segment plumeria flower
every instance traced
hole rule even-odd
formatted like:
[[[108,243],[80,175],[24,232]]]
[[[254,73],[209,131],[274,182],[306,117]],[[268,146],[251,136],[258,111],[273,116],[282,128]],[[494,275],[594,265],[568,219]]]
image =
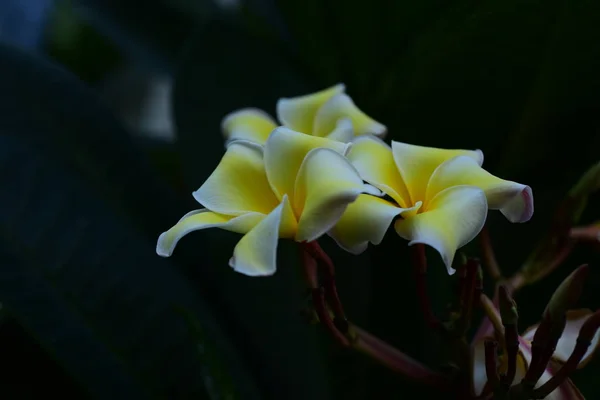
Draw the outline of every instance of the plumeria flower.
[[[276,269],[276,252],[279,238],[288,238],[300,242],[315,240],[330,229],[343,213],[346,207],[362,193],[381,194],[374,187],[364,184],[357,171],[344,157],[351,145],[336,141],[307,135],[280,126],[271,134],[263,147],[247,141],[237,141],[230,144],[218,166],[207,180],[192,196],[205,208],[189,212],[172,228],[160,235],[156,250],[159,255],[166,257],[170,256],[179,240],[192,231],[215,227],[244,234],[236,246],[229,264],[234,270],[249,276],[272,275]]]
[[[373,134],[382,137],[386,132],[386,127],[368,116],[357,107],[352,100],[345,92],[345,87],[342,83],[312,94],[289,98],[281,98],[276,105],[277,118],[282,126],[310,135],[327,138],[343,142],[349,142],[356,135]],[[228,114],[222,121],[222,130],[228,143],[237,140],[247,140],[263,145],[266,141],[270,134],[279,124],[267,112],[254,108],[244,108]]]
[[[396,232],[411,245],[420,243],[429,245],[439,252],[450,274],[454,272],[451,267],[456,250],[470,241],[479,233],[485,222],[488,209],[498,209],[512,222],[523,222],[529,220],[533,213],[533,201],[531,189],[527,186],[495,177],[482,168],[483,154],[478,150],[454,150],[425,147],[392,141],[391,147],[376,137],[362,136],[354,140],[348,158],[358,170],[364,180],[384,192],[390,199],[363,195],[350,205],[338,223],[329,233],[341,247],[354,254],[359,254],[367,248],[369,242],[379,245],[393,220],[399,216],[394,225]]]
[[[571,310],[566,313],[567,322],[550,361],[541,377],[535,385],[537,389],[551,379],[560,368],[561,364],[566,362],[574,350],[581,327],[592,314],[590,310],[585,309],[581,310]],[[487,383],[484,342],[493,337],[483,337],[474,343],[472,365],[474,393],[478,396],[482,393]],[[538,324],[527,329],[519,339],[519,348],[516,373],[513,385],[518,384],[524,378],[532,358],[532,343]],[[544,399],[549,400],[585,399],[571,380],[567,379]],[[592,342],[586,353],[580,362],[578,368],[584,367],[590,360],[600,343],[600,331],[598,331],[593,338]],[[501,353],[498,359],[501,371],[506,371],[507,362],[505,353]],[[496,310],[497,325],[500,318]]]

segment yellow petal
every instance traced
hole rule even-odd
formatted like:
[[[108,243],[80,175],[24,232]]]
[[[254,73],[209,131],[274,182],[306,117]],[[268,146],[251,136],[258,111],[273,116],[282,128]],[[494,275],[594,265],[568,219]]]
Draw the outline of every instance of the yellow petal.
[[[244,141],[235,141],[229,145],[225,154],[216,169],[200,188],[193,194],[195,199],[205,207],[210,210],[218,213],[230,215],[240,215],[250,212],[258,212],[266,215],[272,211],[279,203],[268,182],[265,170],[262,152],[260,147]]]
[[[266,276],[274,274],[276,270],[277,247],[281,231],[280,230],[285,210],[289,205],[287,196],[284,196],[281,203],[267,216],[245,235],[242,238],[235,247],[233,256],[228,263],[234,270],[248,276]]]
[[[312,135],[315,117],[319,108],[323,106],[331,97],[344,92],[345,88],[344,84],[338,84],[334,86],[315,93],[291,98],[281,98],[277,103],[277,116],[280,122],[285,126],[293,130]]]
[[[294,209],[299,216],[298,229],[296,236],[296,241],[313,241],[331,229],[342,215],[348,205],[354,201],[362,193],[381,193],[369,185],[365,185],[355,169],[346,158],[333,150],[324,148],[313,149],[308,153],[299,171],[294,192]]]
[[[450,274],[455,273],[451,267],[456,250],[472,240],[481,230],[485,222],[487,214],[487,203],[485,195],[481,189],[471,186],[455,186],[439,193],[427,204],[427,209],[416,215],[397,220],[395,224],[395,229],[400,236],[410,241],[409,245],[420,243],[429,245],[439,252]]]
[[[270,135],[265,145],[264,152],[264,159],[267,176],[272,189],[281,199],[285,193],[289,195],[291,200],[294,198],[293,193],[297,175],[301,165],[308,152],[316,148],[329,148],[341,154],[345,155],[350,145],[332,140],[308,135],[288,129],[284,127],[279,127]]]
[[[360,194],[354,203],[349,204],[341,218],[329,232],[329,234],[337,243],[343,249],[353,254],[359,254],[366,250],[369,242],[375,245],[380,244],[387,230],[395,217],[401,213],[403,209],[383,199],[368,195]]]
[[[558,342],[554,353],[553,358],[561,362],[565,362],[570,356],[575,347],[578,335],[582,326],[588,318],[592,315],[592,311],[584,308],[579,310],[569,310],[566,315],[567,321],[565,328]],[[579,364],[577,368],[581,368],[589,362],[592,356],[597,349],[600,342],[600,329],[595,335],[590,346]],[[523,338],[527,340],[532,341],[538,326],[534,325],[523,334]]]
[[[375,134],[373,135],[383,136],[387,130],[386,126],[376,121],[359,109],[348,95],[341,93],[329,99],[317,112],[315,117],[313,134],[317,136],[326,136],[335,129],[337,121],[342,118],[349,118],[352,122],[355,135]]]
[[[391,148],[381,140],[373,136],[368,135],[359,137],[354,140],[347,157],[359,172],[363,179],[384,192],[391,197],[402,207],[408,207],[410,203],[410,197],[394,160]]]
[[[222,121],[221,128],[224,135],[228,143],[235,140],[246,140],[257,143],[261,145],[265,143],[269,135],[277,126],[275,120],[265,112],[259,109],[253,108],[244,108],[228,114]]]
[[[514,182],[501,179],[484,170],[472,157],[458,156],[446,161],[434,171],[427,187],[426,199],[432,198],[439,192],[449,187],[460,185],[470,185],[479,187],[485,192],[489,209],[498,209],[512,222],[524,222],[529,220],[533,213],[533,197],[530,187]]]
[[[159,256],[166,257],[170,257],[179,240],[189,233],[198,230],[216,227],[238,233],[246,233],[259,223],[266,215],[258,213],[249,213],[238,216],[229,216],[215,213],[204,209],[189,212],[185,215],[170,229],[160,235],[157,242],[156,251]]]
[[[330,134],[325,137],[329,139],[334,140],[346,143],[350,142],[354,137],[354,131],[352,123],[350,119],[346,118],[343,118],[337,121],[336,128]]]
[[[483,153],[479,150],[470,150],[440,149],[436,148],[412,145],[400,142],[392,141],[392,146],[393,156],[398,169],[410,195],[413,204],[419,201],[425,201],[426,191],[427,185],[431,176],[438,166],[450,159],[460,155],[463,155],[475,159],[480,166],[483,162]]]

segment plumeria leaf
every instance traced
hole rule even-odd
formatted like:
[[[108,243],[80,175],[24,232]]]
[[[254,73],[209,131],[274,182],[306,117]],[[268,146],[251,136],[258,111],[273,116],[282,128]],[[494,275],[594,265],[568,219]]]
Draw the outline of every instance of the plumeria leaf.
[[[228,340],[196,293],[168,261],[157,258],[153,248],[158,234],[187,210],[134,146],[129,134],[83,84],[61,69],[3,45],[0,49],[0,156],[0,247],[5,255],[0,264],[0,299],[48,351],[97,398],[111,397],[146,398],[152,395],[175,397],[183,391],[201,397],[205,392],[205,380],[213,379],[205,370],[201,359],[193,354],[194,343],[181,316],[171,309],[174,304],[193,310],[207,332],[205,345],[215,347],[235,380],[243,384],[249,378]],[[244,389],[237,389],[254,399],[253,388]]]
[[[143,7],[138,3],[128,0],[78,0],[74,2],[75,11],[83,18],[95,26],[98,30],[118,44],[127,53],[137,59],[149,63],[154,67],[171,72],[175,66],[175,61],[183,45],[197,27],[205,22],[216,10],[217,6],[215,2],[207,0],[155,0],[144,2]]]
[[[204,303],[168,261],[158,258],[154,253],[152,246],[139,232],[127,217],[115,213],[110,205],[95,195],[91,183],[69,171],[69,165],[2,129],[0,133],[0,167],[4,172],[1,177],[0,208],[0,247],[3,257],[0,266],[0,298],[26,329],[30,331],[43,346],[53,353],[61,364],[97,398],[115,397],[136,398],[193,396],[200,398],[206,394],[206,381],[217,382],[223,378],[215,377],[194,351],[196,344],[183,319],[172,307],[184,307],[192,311],[206,332],[203,347],[214,347],[227,367],[221,373],[231,374],[238,384],[236,398],[259,398],[242,364]]]

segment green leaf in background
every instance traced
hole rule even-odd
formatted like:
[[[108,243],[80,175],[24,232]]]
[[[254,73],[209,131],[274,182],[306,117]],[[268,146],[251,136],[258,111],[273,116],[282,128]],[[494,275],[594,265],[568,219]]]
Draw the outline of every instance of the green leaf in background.
[[[216,388],[216,393],[236,393],[236,398],[262,398],[256,391],[251,373],[247,371],[205,303],[171,263],[156,256],[154,249],[157,231],[178,218],[183,208],[166,185],[155,176],[151,168],[132,145],[130,137],[82,84],[65,72],[41,60],[7,47],[0,47],[0,90],[0,170],[0,247],[2,255],[0,289],[0,299],[18,320],[95,398],[168,399],[206,398],[206,381],[224,382],[220,377],[205,375],[212,372],[195,351],[198,344],[176,307],[185,307],[200,321],[205,332],[205,347],[213,347],[225,367],[219,372],[229,374],[236,387]]]
[[[71,0],[75,11],[122,47],[130,57],[143,61],[153,69],[172,71],[175,60],[183,45],[195,28],[202,25],[215,11],[217,7],[215,1],[205,0],[158,0],[146,1],[142,4],[131,0]]]

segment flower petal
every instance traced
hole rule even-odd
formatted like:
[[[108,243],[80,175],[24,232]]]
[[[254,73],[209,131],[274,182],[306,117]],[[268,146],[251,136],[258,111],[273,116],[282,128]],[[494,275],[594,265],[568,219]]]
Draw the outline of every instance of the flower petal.
[[[235,140],[246,140],[257,143],[261,145],[265,143],[270,133],[277,127],[277,123],[272,117],[262,110],[255,108],[245,108],[233,112],[229,114],[222,120],[221,127],[223,133],[228,143]]]
[[[387,144],[377,137],[368,135],[355,138],[347,157],[359,172],[363,179],[384,192],[391,197],[402,207],[408,207],[410,203],[410,197],[407,189],[401,177],[393,157],[392,150]]]
[[[360,254],[366,250],[370,241],[375,245],[380,244],[384,236],[395,217],[401,213],[403,209],[383,199],[377,197],[360,194],[354,203],[349,204],[341,218],[336,224],[328,233],[337,243],[341,248],[353,254]]]
[[[483,162],[483,153],[479,150],[473,150],[441,149],[414,145],[392,141],[392,150],[394,159],[401,176],[410,194],[411,200],[413,204],[419,201],[425,201],[427,185],[433,173],[441,164],[450,159],[460,155],[463,155],[475,159],[480,166]]]
[[[472,379],[473,391],[476,396],[481,395],[488,381],[487,376],[485,361],[485,340],[492,340],[495,338],[489,337],[483,337],[475,343],[472,348]]]
[[[579,332],[582,326],[588,318],[592,315],[592,311],[587,309],[580,309],[578,310],[569,310],[566,315],[567,321],[565,328],[558,342],[554,353],[553,358],[564,363],[570,356],[575,347]],[[577,367],[581,368],[589,362],[593,353],[597,350],[600,343],[600,329],[595,335],[590,346]],[[531,342],[539,325],[534,325],[526,330],[522,337]]]
[[[512,222],[524,222],[529,220],[533,213],[533,197],[530,187],[514,182],[501,179],[491,174],[485,170],[472,158],[464,156],[458,156],[446,161],[437,168],[433,173],[427,187],[426,198],[432,198],[441,191],[451,186],[464,185],[470,185],[479,187],[485,192],[489,209],[498,209]]]
[[[210,210],[218,213],[230,215],[240,215],[250,212],[258,212],[266,215],[272,211],[279,203],[269,184],[265,170],[262,152],[259,147],[245,141],[234,141],[229,145],[225,154],[217,167],[205,182],[193,195],[196,200]]]
[[[346,118],[343,118],[337,121],[336,127],[330,134],[326,136],[328,139],[335,140],[346,143],[350,142],[354,137],[354,131],[352,123],[350,119]]]
[[[340,93],[329,99],[317,112],[315,117],[313,134],[317,136],[325,136],[334,130],[338,120],[342,118],[349,118],[352,122],[355,135],[373,134],[379,136],[383,136],[387,131],[386,126],[374,120],[358,108],[349,96],[344,93]]]
[[[319,108],[323,106],[330,98],[345,91],[345,85],[340,84],[331,87],[315,93],[291,98],[282,98],[278,100],[276,107],[278,119],[283,125],[293,130],[312,135],[315,117]]]
[[[479,188],[472,186],[455,186],[438,193],[428,204],[426,210],[416,215],[397,220],[395,224],[395,229],[400,236],[410,241],[409,245],[420,243],[427,244],[439,252],[448,270],[448,274],[453,274],[452,263],[456,250],[472,240],[481,230],[485,222],[487,214],[487,203],[484,192]]]
[[[328,231],[335,225],[346,209],[349,204],[356,200],[360,193],[373,192],[370,186],[364,184],[358,173],[348,160],[334,150],[323,148],[313,149],[308,153],[298,173],[294,194],[293,206],[299,218],[296,240],[300,242],[305,241],[313,241]]]
[[[267,216],[244,236],[242,238],[235,247],[233,256],[228,263],[234,270],[248,276],[268,276],[274,274],[276,270],[277,249],[284,212],[289,206],[288,196],[284,196],[281,203]]]
[[[267,177],[273,191],[281,198],[287,193],[293,200],[293,193],[297,175],[301,165],[309,151],[320,147],[332,149],[337,152],[344,155],[347,153],[350,144],[343,143],[336,141],[304,134],[284,127],[279,127],[273,131],[265,145],[264,154],[264,159]]]
[[[185,215],[170,229],[160,235],[157,242],[156,251],[159,256],[166,257],[170,257],[179,240],[189,233],[198,230],[216,227],[238,233],[246,233],[259,223],[266,215],[258,213],[249,213],[238,216],[229,216],[215,213],[205,209],[201,209],[189,212]]]

